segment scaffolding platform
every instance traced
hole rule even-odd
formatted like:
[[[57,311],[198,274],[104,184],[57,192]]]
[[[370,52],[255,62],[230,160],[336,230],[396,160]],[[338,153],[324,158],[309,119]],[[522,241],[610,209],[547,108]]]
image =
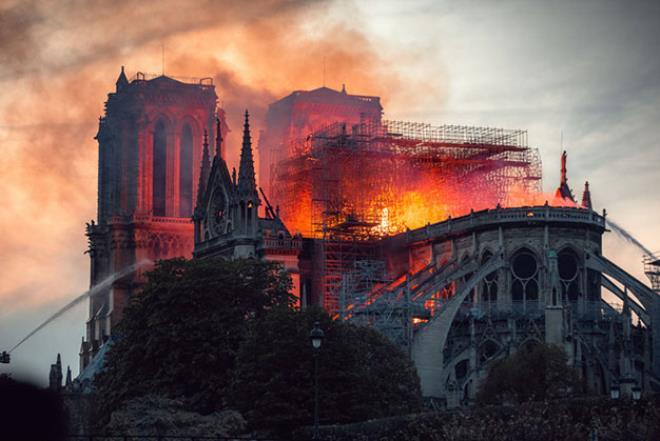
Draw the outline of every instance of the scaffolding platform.
[[[455,125],[433,126],[425,123],[390,121],[365,121],[358,124],[334,123],[288,145],[287,158],[272,165],[270,188],[285,223],[290,230],[322,241],[322,282],[323,304],[330,313],[339,311],[342,274],[352,271],[356,262],[374,259],[371,243],[384,237],[478,210],[500,206],[514,206],[521,195],[538,194],[541,189],[541,161],[537,150],[527,146],[527,131]]]

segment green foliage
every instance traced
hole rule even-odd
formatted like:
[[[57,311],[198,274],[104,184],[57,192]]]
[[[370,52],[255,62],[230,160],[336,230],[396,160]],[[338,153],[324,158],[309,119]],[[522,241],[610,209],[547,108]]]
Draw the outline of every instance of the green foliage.
[[[110,421],[105,428],[107,434],[127,434],[145,436],[174,436],[227,437],[244,432],[245,426],[245,421],[239,413],[229,410],[209,414],[204,416],[187,410],[181,401],[151,395],[127,401],[120,409],[113,412]]]
[[[313,353],[308,335],[315,321],[319,321],[326,335],[318,353],[320,418],[322,424],[351,422],[418,411],[421,407],[421,395],[418,377],[413,366],[401,351],[377,331],[332,320],[323,310],[314,308],[299,311],[283,308],[277,308],[269,312],[263,319],[252,323],[248,336],[240,347],[232,384],[229,403],[246,417],[251,427],[273,429],[282,433],[298,426],[311,424],[313,417]]]
[[[564,351],[558,346],[535,343],[524,346],[511,356],[494,364],[479,391],[477,398],[478,404],[499,404],[507,402],[519,403],[532,400],[542,400],[568,396],[581,392],[583,388],[576,371],[567,364],[567,357]]]
[[[544,402],[529,402],[517,405],[478,407],[451,411],[431,412],[414,415],[400,416],[351,424],[321,427],[319,441],[409,441],[414,440],[437,441],[583,441],[592,439],[595,432],[600,441],[657,441],[660,437],[660,396],[650,396],[639,401],[623,400],[612,400],[605,398],[584,397]],[[293,441],[308,441],[311,437],[311,429],[305,428],[294,433]]]
[[[257,319],[267,310],[276,306],[290,304],[290,280],[275,263],[252,260],[194,260],[174,259],[158,262],[154,270],[147,274],[147,282],[140,293],[133,296],[115,333],[113,343],[107,354],[104,371],[95,378],[98,399],[97,408],[102,423],[127,400],[152,394],[183,400],[187,409],[205,414],[222,408],[223,392],[227,387],[239,345],[245,334],[250,321]]]

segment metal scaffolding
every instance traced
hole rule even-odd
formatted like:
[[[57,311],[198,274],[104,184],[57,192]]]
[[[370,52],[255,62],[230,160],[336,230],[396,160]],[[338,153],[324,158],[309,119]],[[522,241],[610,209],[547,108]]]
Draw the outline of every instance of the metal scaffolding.
[[[541,187],[541,164],[537,150],[527,146],[527,131],[452,125],[434,126],[422,123],[390,121],[376,122],[368,121],[350,126],[345,123],[335,123],[289,145],[288,157],[273,166],[271,176],[272,197],[280,206],[282,218],[289,228],[306,236],[323,240],[322,287],[325,307],[331,312],[339,312],[341,276],[354,267],[355,262],[373,259],[374,241],[380,238],[448,218],[487,208],[516,205],[516,196],[540,193]]]
[[[395,220],[403,217],[397,212],[405,202],[397,199],[407,191],[433,194],[434,204],[444,209],[428,222],[437,222],[447,217],[465,214],[472,208],[476,210],[490,207],[515,205],[516,195],[538,193],[541,186],[541,165],[538,151],[527,146],[527,131],[448,125],[438,126],[409,122],[385,121],[379,124],[368,122],[347,127],[346,123],[335,123],[289,145],[289,158],[274,165],[271,186],[286,223],[307,236],[324,238],[330,229],[350,218],[371,226],[362,231],[368,236],[388,235],[419,226],[394,221],[389,223],[385,217]],[[465,201],[468,192],[470,203]]]

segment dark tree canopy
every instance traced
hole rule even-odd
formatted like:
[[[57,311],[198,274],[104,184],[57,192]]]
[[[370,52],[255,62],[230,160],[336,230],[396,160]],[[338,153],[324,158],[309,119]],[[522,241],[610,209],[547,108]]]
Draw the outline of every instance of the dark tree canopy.
[[[249,322],[259,318],[267,310],[276,306],[288,306],[292,300],[289,294],[290,279],[276,263],[253,260],[194,260],[174,259],[158,262],[154,270],[147,274],[147,282],[140,293],[132,297],[116,330],[105,361],[105,370],[94,379],[98,394],[100,417],[106,417],[129,399],[154,394],[169,398],[182,399],[190,410],[205,414],[222,408],[224,392],[228,384],[238,348],[246,332]]]
[[[400,350],[377,331],[332,320],[323,310],[315,308],[299,311],[283,308],[270,310],[263,319],[251,323],[250,330],[239,351],[228,403],[243,414],[252,428],[268,428],[283,432],[302,425],[311,425],[313,417],[313,353],[308,335],[315,321],[319,321],[326,336],[319,353],[320,424],[344,423],[419,411],[422,407],[419,380],[412,364]]]
[[[480,388],[476,401],[481,404],[501,404],[505,402],[521,403],[527,401],[537,401],[574,395],[583,391],[583,386],[579,379],[576,371],[567,364],[567,357],[563,349],[557,346],[538,343],[530,343],[522,347],[513,355],[494,364]]]

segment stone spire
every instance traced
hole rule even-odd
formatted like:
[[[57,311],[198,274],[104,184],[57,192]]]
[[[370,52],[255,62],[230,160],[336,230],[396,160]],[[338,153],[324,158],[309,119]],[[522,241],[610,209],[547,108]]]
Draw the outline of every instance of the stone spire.
[[[221,130],[221,122],[219,117],[216,117],[216,145],[215,156],[219,158],[223,158],[222,151],[222,142],[223,140]]]
[[[65,382],[65,387],[69,388],[72,384],[72,373],[70,367],[71,366],[67,366],[67,370]]]
[[[564,150],[561,157],[561,174],[560,185],[557,189],[555,195],[556,198],[560,198],[565,200],[569,200],[575,202],[572,192],[570,188],[567,183],[567,170],[566,166],[567,158],[567,154]]]
[[[58,352],[56,364],[51,364],[49,379],[49,388],[55,390],[60,390],[62,386],[62,372],[61,357]]]
[[[207,186],[210,173],[210,159],[209,154],[208,133],[206,129],[204,131],[203,154],[201,162],[197,196],[197,207],[201,209],[201,203],[203,196],[203,194]]]
[[[125,74],[124,67],[125,66],[121,66],[121,71],[116,82],[116,92],[118,92],[124,87],[128,85],[129,83]]]
[[[243,141],[241,150],[240,163],[238,177],[238,191],[241,196],[254,196],[254,202],[256,203],[258,199],[254,167],[253,153],[252,151],[250,130],[249,123],[249,115],[246,109],[245,116],[245,120],[243,134]]]
[[[583,208],[590,209],[591,211],[592,207],[591,194],[590,195],[589,182],[587,181],[586,180],[582,197],[582,202],[581,204]]]

